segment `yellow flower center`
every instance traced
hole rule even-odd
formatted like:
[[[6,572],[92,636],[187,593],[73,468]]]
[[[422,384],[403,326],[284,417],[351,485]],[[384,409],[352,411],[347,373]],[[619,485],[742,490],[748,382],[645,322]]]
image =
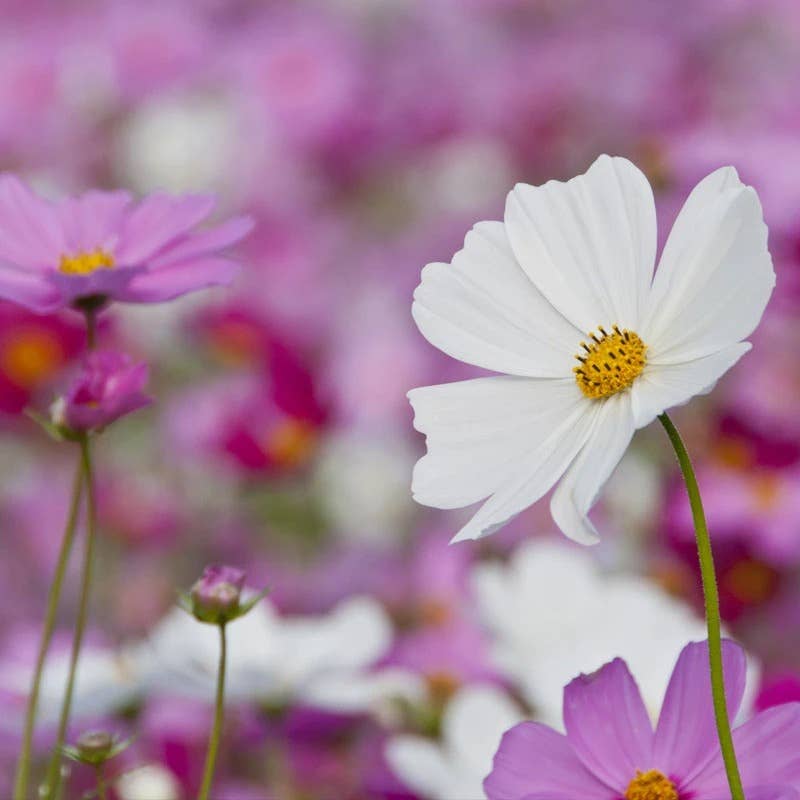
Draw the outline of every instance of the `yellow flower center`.
[[[100,248],[90,252],[80,252],[72,256],[62,255],[59,264],[59,270],[63,273],[69,275],[87,275],[101,268],[112,268],[114,265],[114,258],[108,253]]]
[[[645,356],[647,347],[638,335],[632,331],[614,325],[610,334],[602,326],[598,326],[598,332],[589,334],[589,343],[581,342],[582,351],[575,355],[580,364],[573,369],[576,381],[584,395],[591,399],[601,399],[627,389],[642,372],[646,362]]]
[[[624,796],[625,800],[680,800],[676,787],[665,775],[657,770],[651,770],[644,773],[639,770],[631,782]]]

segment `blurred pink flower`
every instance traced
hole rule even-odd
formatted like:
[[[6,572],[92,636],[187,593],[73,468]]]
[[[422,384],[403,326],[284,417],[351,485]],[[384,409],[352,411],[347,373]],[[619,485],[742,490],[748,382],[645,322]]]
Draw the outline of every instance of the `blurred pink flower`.
[[[213,196],[152,194],[136,204],[127,192],[92,192],[55,202],[39,197],[13,175],[0,176],[0,296],[40,313],[86,302],[95,307],[110,300],[139,303],[162,302],[205,287],[230,283],[238,268],[234,262],[219,252],[242,238],[251,228],[250,220],[239,216],[211,229],[196,232],[195,227],[211,213],[215,202]]]
[[[46,388],[84,347],[85,337],[83,326],[72,320],[56,315],[36,315],[26,309],[4,302],[0,302],[0,411],[17,415],[42,390]]]
[[[53,423],[72,432],[81,432],[99,430],[121,417],[151,403],[152,399],[143,393],[148,376],[148,369],[145,363],[134,363],[128,355],[115,351],[90,352],[82,366],[82,370],[65,396],[56,401],[52,409]]]
[[[773,672],[774,673],[764,678],[755,702],[755,707],[758,711],[792,702],[796,703],[800,702],[800,674],[792,671]]]
[[[197,330],[204,335],[210,346],[228,360],[257,366],[256,373],[231,375],[208,385],[193,388],[178,397],[169,410],[166,420],[168,435],[178,453],[189,456],[203,455],[210,459],[223,455],[228,464],[245,473],[284,473],[306,466],[316,451],[319,437],[327,422],[327,411],[318,398],[314,375],[299,351],[274,334],[255,317],[233,312],[219,317],[206,317]]]
[[[359,52],[359,39],[349,34],[341,22],[323,12],[308,13],[298,5],[288,12],[288,6],[277,6],[275,10],[251,21],[234,41],[228,52],[231,57],[231,73],[241,97],[245,115],[257,128],[276,131],[280,139],[291,148],[322,148],[347,136],[348,130],[358,117],[365,80],[365,68]]]
[[[715,543],[720,547],[735,540],[744,544],[749,552],[779,570],[800,564],[800,469],[735,468],[705,463],[697,470],[709,524],[714,534]],[[681,539],[687,546],[694,541],[694,530],[691,515],[682,487],[675,486],[669,497],[666,513],[666,523],[673,535]]]

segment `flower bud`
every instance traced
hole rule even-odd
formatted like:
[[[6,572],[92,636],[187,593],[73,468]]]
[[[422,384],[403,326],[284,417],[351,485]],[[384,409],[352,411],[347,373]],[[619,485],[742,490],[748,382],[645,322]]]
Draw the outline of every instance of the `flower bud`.
[[[148,376],[147,366],[143,363],[134,363],[128,355],[115,351],[91,352],[85,359],[78,375],[66,395],[58,398],[51,408],[51,422],[60,430],[73,435],[101,429],[120,417],[152,402],[151,398],[143,392]]]
[[[190,593],[191,611],[198,620],[215,624],[223,624],[241,615],[241,595],[245,581],[245,573],[241,570],[231,567],[219,565],[212,565],[205,568],[202,576],[193,586]]]
[[[88,763],[102,763],[108,758],[114,747],[115,743],[114,737],[110,734],[104,731],[90,731],[81,735],[77,742],[77,750],[82,760]]]
[[[74,746],[66,744],[63,748],[63,752],[69,759],[91,766],[98,767],[105,763],[127,748],[131,740],[122,741],[116,736],[104,731],[88,731],[81,735]]]

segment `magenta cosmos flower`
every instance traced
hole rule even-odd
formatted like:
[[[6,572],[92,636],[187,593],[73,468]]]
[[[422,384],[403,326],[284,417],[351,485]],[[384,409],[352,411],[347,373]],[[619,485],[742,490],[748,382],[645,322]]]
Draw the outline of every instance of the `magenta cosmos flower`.
[[[125,191],[94,191],[57,201],[42,199],[11,174],[0,176],[0,296],[42,314],[70,305],[95,309],[110,300],[138,303],[162,302],[205,287],[229,283],[237,270],[236,263],[220,254],[222,250],[241,239],[252,227],[248,218],[234,218],[214,228],[195,229],[211,213],[215,201],[212,195],[174,196],[157,192],[137,202]]]
[[[80,372],[66,395],[56,401],[51,412],[53,423],[71,432],[81,432],[101,429],[120,417],[151,403],[151,399],[143,391],[148,379],[148,370],[146,364],[133,362],[126,354],[114,351],[97,351],[89,354],[84,361]]]
[[[566,735],[532,722],[523,722],[505,733],[484,786],[489,800],[729,800],[730,796],[715,729],[708,670],[708,648],[706,642],[689,644],[681,653],[671,678],[655,732],[634,680],[624,662],[618,658],[591,675],[581,675],[564,689],[564,720]],[[800,704],[794,703],[765,710],[735,730],[733,736],[747,800],[798,800],[800,796]],[[742,649],[728,640],[722,644],[730,716],[735,717],[741,703],[745,685],[746,661]]]

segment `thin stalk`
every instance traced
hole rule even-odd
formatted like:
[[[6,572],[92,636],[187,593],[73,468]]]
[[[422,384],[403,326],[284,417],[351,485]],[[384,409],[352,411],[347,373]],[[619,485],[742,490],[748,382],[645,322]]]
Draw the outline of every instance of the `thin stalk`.
[[[47,656],[52,639],[66,571],[74,541],[83,484],[83,465],[79,463],[74,479],[67,519],[53,579],[49,589],[44,624],[26,709],[22,746],[16,772],[14,800],[26,800],[30,775],[32,743],[42,679]]]
[[[222,622],[219,626],[220,638],[220,651],[216,692],[214,720],[206,757],[201,787],[197,800],[208,800],[214,774],[215,766],[221,738],[224,714],[224,691],[226,671],[227,654],[226,625]]]
[[[708,634],[709,659],[713,704],[718,737],[732,800],[745,800],[741,779],[737,763],[726,701],[721,642],[721,621],[718,589],[711,544],[698,483],[686,448],[676,428],[665,412],[659,418],[673,446],[682,472],[690,503],[695,530],[703,590]]]
[[[68,677],[60,715],[56,742],[48,768],[44,786],[45,797],[52,798],[58,795],[61,778],[61,761],[71,710],[79,658],[87,622],[94,556],[94,550],[96,535],[96,508],[90,444],[88,434],[83,434],[79,442],[81,455],[81,461],[87,496],[87,512],[86,537],[78,612],[73,635]]]
[[[95,767],[96,773],[97,794],[98,800],[107,800],[106,782],[104,776],[104,764],[100,764]]]

